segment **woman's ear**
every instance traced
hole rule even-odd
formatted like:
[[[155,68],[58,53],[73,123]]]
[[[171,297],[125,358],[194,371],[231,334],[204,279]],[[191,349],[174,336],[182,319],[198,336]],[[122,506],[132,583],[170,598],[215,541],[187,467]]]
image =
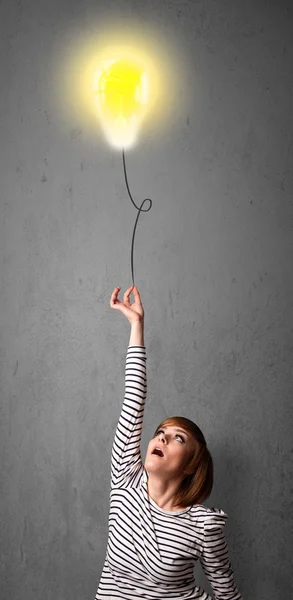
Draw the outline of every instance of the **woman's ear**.
[[[198,445],[196,441],[195,445],[194,450],[186,461],[185,465],[183,469],[183,472],[185,476],[191,475],[193,474],[195,470],[195,466],[198,454]]]
[[[193,469],[190,467],[188,470],[188,466],[183,472],[185,476],[191,475],[193,473]]]
[[[191,475],[194,471],[194,467],[192,457],[190,457],[187,461],[183,470],[184,477],[185,476]]]

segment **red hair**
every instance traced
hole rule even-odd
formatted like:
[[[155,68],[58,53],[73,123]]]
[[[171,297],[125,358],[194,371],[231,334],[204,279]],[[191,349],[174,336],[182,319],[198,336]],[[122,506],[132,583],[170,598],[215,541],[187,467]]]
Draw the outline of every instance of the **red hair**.
[[[156,428],[155,437],[160,429],[169,426],[179,426],[189,433],[196,442],[195,449],[185,464],[183,469],[184,475],[175,496],[176,505],[182,507],[187,507],[196,504],[201,504],[210,495],[213,485],[213,461],[210,453],[207,447],[206,441],[202,432],[198,426],[192,421],[184,417],[175,416],[166,419]]]

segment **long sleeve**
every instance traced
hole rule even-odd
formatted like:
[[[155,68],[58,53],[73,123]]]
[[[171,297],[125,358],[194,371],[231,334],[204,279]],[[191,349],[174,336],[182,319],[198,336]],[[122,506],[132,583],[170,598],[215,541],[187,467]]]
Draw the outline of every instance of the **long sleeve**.
[[[147,388],[146,365],[146,350],[145,346],[129,346],[127,350],[125,372],[125,394],[122,409],[116,430],[112,449],[111,466],[111,487],[123,487],[130,484],[136,477],[137,472],[142,469],[142,464],[140,447],[143,417]]]
[[[223,530],[228,515],[221,510],[216,510],[216,512],[212,512],[206,517],[204,525],[204,542],[203,549],[200,561],[206,576],[212,587],[213,593],[215,600],[243,600],[241,595],[236,586],[234,580],[234,576],[229,559],[227,546]]]

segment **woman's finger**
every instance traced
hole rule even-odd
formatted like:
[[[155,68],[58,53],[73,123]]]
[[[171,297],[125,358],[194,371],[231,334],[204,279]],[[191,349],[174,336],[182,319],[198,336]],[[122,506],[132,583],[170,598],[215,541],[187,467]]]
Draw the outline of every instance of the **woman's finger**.
[[[135,285],[134,287],[133,292],[133,293],[136,304],[137,303],[141,304],[141,300],[140,295],[138,290]]]
[[[112,298],[116,293],[116,296],[119,292],[121,288],[119,287],[121,286],[116,286],[118,287],[115,287],[112,293]]]
[[[124,295],[124,302],[130,303],[128,302],[130,302],[129,297],[131,293],[132,289],[133,291],[133,286],[130,286],[126,291]]]
[[[118,294],[121,288],[119,286],[115,288],[111,296],[110,300],[110,304],[111,306],[116,303],[118,298]],[[121,301],[119,300],[118,300],[119,303]]]

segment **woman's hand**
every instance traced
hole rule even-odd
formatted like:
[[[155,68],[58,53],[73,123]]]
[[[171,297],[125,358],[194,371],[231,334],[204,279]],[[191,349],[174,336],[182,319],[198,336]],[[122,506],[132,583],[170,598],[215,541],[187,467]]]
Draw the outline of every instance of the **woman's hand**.
[[[138,322],[142,322],[144,318],[144,310],[141,302],[140,295],[136,287],[137,286],[132,286],[125,291],[122,303],[118,298],[118,294],[121,288],[119,286],[114,289],[110,301],[111,308],[121,311],[131,324]],[[129,297],[132,292],[134,296],[134,302],[131,306],[130,302]]]

